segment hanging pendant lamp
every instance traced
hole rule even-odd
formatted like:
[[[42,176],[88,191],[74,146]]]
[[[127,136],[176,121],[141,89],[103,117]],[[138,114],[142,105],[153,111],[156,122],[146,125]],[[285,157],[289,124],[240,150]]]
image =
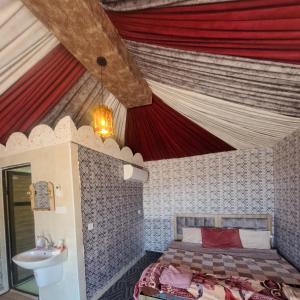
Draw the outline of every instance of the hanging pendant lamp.
[[[112,110],[103,103],[103,86],[102,75],[103,69],[107,64],[107,60],[103,57],[98,57],[97,60],[97,64],[100,65],[101,71],[101,92],[99,104],[94,108],[93,113],[93,126],[95,133],[99,135],[101,137],[106,138],[112,136],[114,132],[113,127],[113,117]]]

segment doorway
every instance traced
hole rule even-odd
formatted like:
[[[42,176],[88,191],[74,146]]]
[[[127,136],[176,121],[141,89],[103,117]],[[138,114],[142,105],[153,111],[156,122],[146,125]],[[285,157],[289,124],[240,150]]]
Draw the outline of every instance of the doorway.
[[[7,253],[8,269],[8,276],[10,287],[17,290],[34,295],[38,295],[38,290],[32,270],[27,270],[20,267],[13,263],[12,258],[17,254],[33,248],[35,247],[34,218],[33,212],[31,209],[29,187],[32,182],[31,177],[31,170],[30,165],[27,165],[3,170],[3,179],[4,203],[6,222]]]

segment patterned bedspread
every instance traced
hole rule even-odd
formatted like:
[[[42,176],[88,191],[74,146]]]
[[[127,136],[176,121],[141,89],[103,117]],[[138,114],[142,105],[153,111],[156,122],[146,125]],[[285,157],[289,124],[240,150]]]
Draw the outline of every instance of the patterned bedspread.
[[[175,266],[180,266],[190,270],[199,271],[203,273],[220,275],[239,276],[259,280],[272,279],[276,281],[299,286],[300,284],[300,273],[284,259],[271,250],[267,250],[259,251],[253,254],[253,251],[248,253],[247,252],[241,253],[229,250],[220,250],[218,249],[214,251],[208,249],[206,250],[202,248],[197,251],[191,248],[187,243],[179,242],[173,242],[162,256],[159,261],[164,264],[171,264]]]
[[[244,295],[241,299],[247,299],[246,294],[254,289],[245,287],[238,288],[238,294],[234,295],[237,289],[231,284],[250,282],[252,287],[256,286],[258,294],[252,295],[249,299],[253,300],[262,299],[300,299],[300,273],[274,250],[232,249],[212,249],[203,248],[199,245],[195,244],[173,241],[169,246],[168,250],[160,257],[159,262],[151,265],[145,270],[135,288],[135,299],[151,300],[156,299],[180,300],[185,299],[217,300],[224,299],[240,299],[239,295]],[[195,289],[200,288],[200,294],[193,297],[188,297],[185,293],[191,294],[191,289],[184,290],[160,284],[159,280],[162,269],[168,267],[170,264],[181,269],[189,270],[194,272],[192,283],[193,285],[194,276],[213,276],[218,281],[216,287],[212,289],[205,290],[205,285],[196,283]],[[268,296],[264,293],[268,290],[276,294]],[[218,287],[220,294],[213,292]],[[229,298],[228,289],[233,293]],[[265,286],[266,290],[261,290],[261,286]],[[282,295],[279,298],[279,291]],[[271,284],[270,288],[267,284]],[[225,287],[226,284],[230,286]]]

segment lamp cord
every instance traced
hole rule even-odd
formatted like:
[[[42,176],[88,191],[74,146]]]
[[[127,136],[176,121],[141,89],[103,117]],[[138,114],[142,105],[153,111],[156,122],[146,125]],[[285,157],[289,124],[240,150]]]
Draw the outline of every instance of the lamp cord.
[[[101,91],[100,98],[101,102],[99,106],[100,109],[101,103],[103,106],[103,66],[101,65],[100,73],[101,81]]]

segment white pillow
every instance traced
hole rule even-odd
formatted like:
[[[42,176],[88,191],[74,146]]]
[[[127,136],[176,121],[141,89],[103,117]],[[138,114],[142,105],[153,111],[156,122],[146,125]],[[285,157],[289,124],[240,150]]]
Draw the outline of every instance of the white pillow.
[[[258,249],[270,249],[271,247],[270,241],[271,235],[270,231],[249,230],[245,229],[239,229],[239,232],[241,241],[243,248]]]
[[[195,243],[202,244],[202,240],[201,229],[199,228],[189,227],[191,228],[184,228],[186,227],[182,228],[183,232],[183,237],[182,241],[185,242]]]

